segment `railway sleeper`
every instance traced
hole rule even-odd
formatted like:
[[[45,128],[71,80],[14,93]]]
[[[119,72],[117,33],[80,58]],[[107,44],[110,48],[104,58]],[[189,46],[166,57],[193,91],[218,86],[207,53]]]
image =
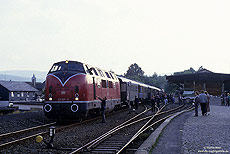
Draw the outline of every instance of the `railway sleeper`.
[[[105,148],[107,147],[100,149],[95,149],[92,151],[90,152],[95,153],[111,153],[112,154],[117,152],[118,150],[119,152],[119,149],[109,148]]]

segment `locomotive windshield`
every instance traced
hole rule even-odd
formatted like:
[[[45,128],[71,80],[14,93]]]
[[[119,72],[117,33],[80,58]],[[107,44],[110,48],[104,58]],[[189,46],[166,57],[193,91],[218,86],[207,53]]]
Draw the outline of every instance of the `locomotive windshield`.
[[[59,62],[61,63],[55,63],[50,70],[49,73],[57,72],[62,71],[73,71],[79,73],[85,73],[85,71],[83,67],[83,64],[78,62],[67,62],[69,63],[63,62]]]

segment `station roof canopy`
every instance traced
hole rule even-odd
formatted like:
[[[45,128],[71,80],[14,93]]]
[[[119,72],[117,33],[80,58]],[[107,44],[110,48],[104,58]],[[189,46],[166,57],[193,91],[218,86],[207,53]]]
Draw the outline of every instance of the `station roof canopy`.
[[[0,85],[1,85],[7,89],[7,90],[12,91],[17,91],[30,92],[34,92],[39,91],[28,84],[24,82],[14,81],[0,81]]]
[[[230,74],[215,73],[210,71],[206,69],[204,69],[195,73],[187,74],[174,75],[170,76],[166,76],[166,78],[169,82],[173,82],[190,81],[212,81],[210,82],[216,81],[214,82],[219,81],[221,82],[226,81],[230,81]]]

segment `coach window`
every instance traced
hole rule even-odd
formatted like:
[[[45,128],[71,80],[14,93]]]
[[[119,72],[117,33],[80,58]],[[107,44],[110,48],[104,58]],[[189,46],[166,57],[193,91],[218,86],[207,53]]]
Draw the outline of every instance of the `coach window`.
[[[18,97],[20,97],[20,93],[18,91],[17,96]]]
[[[22,91],[21,93],[21,97],[24,97],[24,93]]]
[[[14,92],[11,92],[11,97],[14,97]]]
[[[102,88],[107,88],[107,85],[106,80],[101,80],[102,82]]]

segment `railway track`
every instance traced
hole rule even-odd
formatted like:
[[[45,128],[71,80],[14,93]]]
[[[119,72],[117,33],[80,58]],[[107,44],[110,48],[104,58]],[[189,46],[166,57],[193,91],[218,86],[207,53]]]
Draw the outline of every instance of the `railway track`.
[[[121,153],[141,134],[147,130],[153,127],[153,126],[162,122],[169,117],[173,115],[172,111],[173,112],[175,112],[180,109],[184,107],[184,105],[182,105],[173,109],[166,111],[162,111],[165,107],[165,105],[159,109],[158,110],[154,115],[142,117],[140,117],[152,109],[148,109],[129,120],[114,128],[102,135],[92,141],[77,149],[71,152],[70,154],[78,153],[82,152],[87,153],[117,153],[117,154]]]
[[[54,122],[52,123],[46,124],[33,127],[13,132],[6,133],[4,134],[0,134],[0,138],[1,140],[0,145],[0,149],[6,146],[7,146],[24,141],[28,139],[34,138],[35,137],[39,135],[41,135],[47,133],[46,131],[40,131],[38,134],[39,129],[42,130],[43,130],[48,127],[56,124],[56,122]],[[33,133],[34,131],[38,133]],[[34,134],[31,134],[32,133]]]
[[[48,127],[52,126],[56,126],[56,132],[58,132],[65,129],[75,126],[92,121],[102,118],[100,117],[96,117],[94,118],[88,119],[81,122],[70,124],[65,126],[59,125],[58,126],[56,122],[46,124],[33,127],[20,130],[12,132],[1,134],[0,135],[0,149],[2,149],[8,146],[14,145],[15,144],[19,144],[24,141],[31,139],[33,139],[38,136],[40,135],[43,136],[48,134]],[[127,111],[127,109],[122,109],[124,110],[117,111],[120,112]],[[110,114],[114,114],[116,113],[112,113]]]

